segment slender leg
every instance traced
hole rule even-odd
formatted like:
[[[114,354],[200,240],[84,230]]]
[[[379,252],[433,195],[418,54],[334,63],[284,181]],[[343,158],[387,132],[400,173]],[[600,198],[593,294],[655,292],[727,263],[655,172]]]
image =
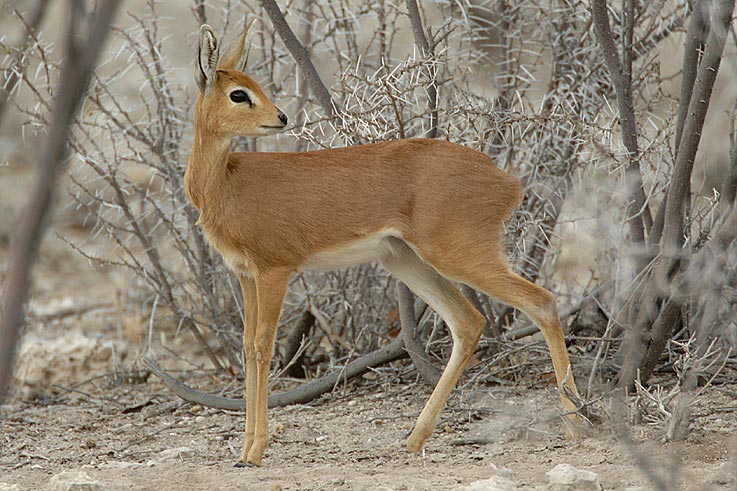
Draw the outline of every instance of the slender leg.
[[[239,278],[241,286],[244,305],[244,327],[243,340],[246,363],[246,372],[245,376],[246,382],[245,400],[246,406],[246,416],[245,439],[240,458],[238,464],[246,464],[248,453],[253,443],[254,438],[256,405],[257,373],[256,351],[254,341],[257,324],[257,315],[258,309],[255,280],[251,277],[242,274]]]
[[[484,324],[484,318],[461,293],[456,287],[425,262],[408,246],[402,240],[391,238],[388,252],[382,258],[382,264],[393,274],[430,305],[445,321],[451,331],[453,342],[452,352],[447,365],[438,383],[423,409],[407,442],[407,449],[412,452],[418,452],[433,430],[450,394],[464,370],[480,337]]]
[[[268,379],[277,326],[291,271],[285,270],[270,270],[256,275],[256,293],[258,306],[257,325],[253,342],[255,350],[256,368],[256,385],[254,409],[254,436],[246,457],[246,463],[260,465],[268,440]]]
[[[551,356],[563,407],[568,413],[568,419],[572,425],[569,429],[571,436],[575,436],[576,429],[581,423],[580,419],[575,413],[576,405],[564,395],[562,388],[564,383],[574,396],[578,394],[573,375],[570,371],[570,363],[560,320],[552,293],[507,270],[487,283],[477,286],[491,296],[520,310],[532,320],[543,334]]]
[[[433,264],[441,274],[458,280],[482,291],[496,299],[520,310],[532,320],[541,331],[547,343],[553,364],[561,399],[564,409],[568,412],[569,430],[570,436],[576,436],[581,420],[575,413],[576,405],[564,395],[562,388],[564,383],[574,396],[578,395],[573,376],[569,370],[570,364],[561,325],[553,295],[548,291],[511,272],[501,257],[468,261],[467,258],[485,258],[484,251],[468,246],[465,261],[453,261],[449,255],[438,254],[437,250],[420,251],[421,255]]]
[[[553,295],[548,291],[509,271],[505,271],[484,284],[477,286],[491,296],[520,310],[532,320],[543,334],[550,353],[559,389],[562,389],[563,382],[576,397],[578,394],[573,376],[569,370],[570,364],[561,324]],[[580,423],[580,419],[575,413],[576,406],[560,391],[561,401],[566,411],[571,413],[568,417],[569,421],[577,427]]]

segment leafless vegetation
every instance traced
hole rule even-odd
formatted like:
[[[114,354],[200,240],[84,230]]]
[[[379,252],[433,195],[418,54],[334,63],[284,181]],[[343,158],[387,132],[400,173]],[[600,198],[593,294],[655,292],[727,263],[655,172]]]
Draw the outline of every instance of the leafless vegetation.
[[[59,79],[51,82],[47,67],[45,81],[51,91],[46,98],[37,101],[47,115],[45,119],[47,132],[42,139],[43,147],[39,161],[38,174],[30,193],[30,198],[18,221],[8,260],[9,268],[0,300],[0,401],[4,400],[5,390],[9,382],[15,345],[24,316],[24,302],[30,283],[30,275],[44,230],[54,191],[56,178],[68,154],[67,141],[69,132],[87,88],[89,80],[117,9],[117,2],[108,0],[100,3],[94,15],[87,15],[82,1],[71,1],[65,51],[66,59],[60,66],[54,67]],[[0,119],[5,110],[9,95],[16,87],[20,79],[26,77],[24,58],[30,53],[32,45],[38,46],[37,29],[48,5],[46,1],[40,1],[27,22],[19,11],[13,12],[25,26],[24,42],[18,47],[6,50],[8,63],[3,75],[3,87],[6,91],[0,102]]]
[[[609,3],[604,0],[553,2],[487,0],[474,2],[401,3],[363,0],[289,1],[284,16],[275,2],[198,1],[192,2],[192,33],[201,21],[230,33],[248,17],[263,19],[250,61],[251,74],[296,122],[289,137],[233,142],[240,149],[306,150],[410,137],[437,137],[473,147],[492,155],[499,166],[522,177],[526,197],[508,226],[509,256],[521,274],[554,290],[570,334],[575,369],[587,374],[586,397],[592,401],[607,391],[607,384],[629,391],[634,418],[661,425],[668,439],[687,435],[689,404],[705,386],[734,378],[737,248],[735,101],[729,108],[730,128],[708,137],[731,141],[727,170],[718,189],[695,189],[693,171],[723,50],[734,51],[737,38],[731,26],[733,0]],[[71,245],[97,262],[129,269],[135,276],[130,300],[143,304],[154,329],[189,330],[217,370],[241,372],[241,303],[236,283],[195,224],[198,216],[185,197],[182,182],[190,141],[193,88],[187,85],[189,67],[173,66],[167,58],[168,22],[150,1],[145,11],[125,14],[130,27],[115,29],[110,58],[92,77],[89,93],[68,141],[73,165],[71,195],[95,229],[115,244],[111,251],[94,251],[80,243]],[[399,291],[391,278],[374,264],[345,271],[295,275],[282,317],[278,384],[298,378],[317,378],[405,337],[404,344],[424,379],[431,380],[447,355],[450,342],[441,321],[420,301]],[[535,332],[510,310],[468,288],[464,291],[487,317],[488,327],[466,384],[525,380],[545,384],[547,363],[542,345],[526,338]],[[27,127],[42,133],[52,127],[50,107],[61,68],[52,47],[36,34],[22,48],[6,48],[10,101],[27,117]],[[683,60],[670,68],[681,75],[680,96],[669,96],[659,47],[685,35]],[[584,270],[566,272],[560,249],[568,247],[588,256]],[[587,249],[564,240],[571,230],[588,230],[596,245]],[[134,79],[135,92],[123,90]]]

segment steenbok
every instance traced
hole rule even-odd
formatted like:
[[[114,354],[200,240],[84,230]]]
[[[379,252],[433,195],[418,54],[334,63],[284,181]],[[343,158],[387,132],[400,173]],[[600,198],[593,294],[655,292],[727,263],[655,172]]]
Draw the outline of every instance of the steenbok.
[[[298,271],[343,268],[366,262],[379,262],[427,303],[445,320],[452,334],[453,347],[449,362],[408,439],[407,450],[417,453],[430,435],[447,400],[479,340],[485,319],[461,293],[455,283],[464,283],[524,312],[541,330],[549,347],[563,404],[572,423],[576,423],[575,406],[565,395],[562,386],[577,395],[553,294],[511,272],[502,252],[503,223],[521,199],[519,179],[497,168],[486,154],[449,142],[426,139],[412,139],[300,153],[230,153],[232,137],[273,135],[286,127],[288,117],[270,101],[258,84],[244,73],[249,30],[237,38],[220,55],[219,44],[210,26],[201,26],[195,78],[199,91],[195,107],[193,146],[185,177],[186,194],[200,213],[199,225],[240,281],[245,309],[244,344],[246,363],[246,436],[238,465],[260,465],[268,440],[267,400],[269,371],[277,326],[290,276]]]

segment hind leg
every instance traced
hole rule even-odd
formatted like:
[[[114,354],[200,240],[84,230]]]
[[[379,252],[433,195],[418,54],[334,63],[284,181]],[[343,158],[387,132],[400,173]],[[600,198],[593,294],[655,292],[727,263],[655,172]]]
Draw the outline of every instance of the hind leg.
[[[412,452],[418,452],[433,430],[450,394],[464,370],[479,340],[484,324],[484,318],[470,303],[453,284],[442,276],[423,260],[405,243],[399,239],[391,238],[386,240],[389,246],[387,251],[381,258],[382,264],[397,278],[403,282],[429,305],[442,317],[450,329],[453,341],[451,356],[439,381],[421,413],[407,442],[407,449]]]
[[[576,404],[565,396],[564,385],[577,398],[578,394],[574,379],[570,369],[570,364],[561,324],[554,297],[550,292],[507,270],[484,285],[479,284],[479,288],[491,296],[520,310],[532,320],[541,331],[548,347],[553,364],[562,404],[568,415],[569,421],[575,426],[580,425],[580,418],[575,414]]]
[[[572,436],[576,434],[575,428],[580,424],[580,418],[575,414],[576,406],[565,394],[564,385],[575,398],[578,394],[571,370],[561,324],[553,295],[548,291],[511,272],[505,260],[499,254],[493,255],[497,260],[469,260],[469,258],[483,258],[483,252],[469,246],[460,261],[446,254],[440,254],[435,250],[418,252],[443,275],[478,289],[498,300],[520,310],[532,320],[543,334],[551,356],[563,407],[568,414],[568,421],[573,424],[569,429]]]

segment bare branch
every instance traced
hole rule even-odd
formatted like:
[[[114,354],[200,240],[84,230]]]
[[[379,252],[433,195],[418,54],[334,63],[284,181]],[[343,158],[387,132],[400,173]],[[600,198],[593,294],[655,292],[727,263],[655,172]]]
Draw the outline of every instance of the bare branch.
[[[417,338],[418,330],[418,320],[415,315],[414,308],[414,296],[407,286],[403,283],[397,281],[397,293],[399,305],[402,339],[406,350],[420,374],[423,380],[429,385],[434,387],[438,382],[441,375],[441,371],[433,365],[428,358],[424,348]]]
[[[191,8],[197,22],[201,25],[207,23],[207,17],[205,7],[205,0],[194,0],[194,4]]]
[[[412,27],[414,38],[416,43],[421,49],[423,56],[429,56],[434,54],[434,49],[430,45],[425,34],[421,17],[416,0],[406,0],[406,4]],[[430,114],[430,129],[427,135],[428,138],[436,138],[438,133],[438,112],[437,108],[438,92],[434,72],[431,75],[431,83],[426,87],[428,102],[428,107]]]
[[[287,22],[284,15],[275,0],[259,0],[259,3],[269,16],[276,31],[289,51],[305,77],[320,105],[327,114],[332,115],[340,114],[340,109],[334,101],[311,60],[308,52],[300,42]]]
[[[308,402],[333,389],[342,380],[347,381],[364,373],[371,368],[382,365],[406,356],[401,338],[397,338],[389,344],[375,351],[362,356],[347,364],[343,369],[334,371],[323,377],[292,390],[280,393],[274,393],[269,396],[268,404],[270,408]],[[230,410],[243,410],[246,402],[242,399],[232,399],[208,394],[192,389],[167,373],[152,360],[145,357],[142,362],[178,396],[187,401],[214,408]]]
[[[632,59],[628,55],[626,66],[619,58],[610,25],[606,0],[593,0],[592,5],[593,17],[597,38],[602,48],[603,55],[616,90],[622,133],[623,142],[628,152],[627,183],[630,188],[630,201],[627,214],[629,219],[630,231],[634,243],[644,245],[645,241],[645,231],[644,226],[652,225],[652,219],[643,189],[642,176],[640,171],[637,126],[632,93],[631,67]],[[636,270],[641,271],[647,261],[640,259]],[[633,22],[632,17],[627,17]]]
[[[2,121],[10,95],[15,89],[20,79],[20,74],[23,69],[23,59],[34,38],[34,34],[44,18],[48,4],[48,0],[38,0],[33,10],[27,23],[25,23],[25,33],[24,40],[16,51],[9,67],[4,70],[3,79],[0,83],[0,123]],[[20,13],[16,11],[16,16],[21,17]]]
[[[699,65],[709,30],[707,26],[708,14],[708,3],[700,0],[695,2],[688,27],[682,67],[682,74],[674,146],[674,150],[677,154],[680,145],[683,129],[687,116]],[[664,225],[668,190],[666,196],[658,210],[648,240],[650,245],[658,244],[661,239]]]
[[[723,210],[733,207],[737,204],[737,129],[735,126],[735,121],[737,117],[737,101],[734,102],[730,116],[730,131],[729,135],[730,143],[728,173],[721,190],[721,199],[720,204]]]
[[[74,52],[67,55],[54,104],[51,130],[42,146],[42,151],[37,178],[29,195],[31,199],[25,207],[17,225],[9,257],[10,266],[5,285],[5,300],[0,321],[0,401],[9,380],[14,347],[23,318],[23,305],[29,286],[31,271],[43,233],[49,206],[53,199],[56,178],[67,155],[67,140],[70,126],[87,89],[89,79],[119,4],[119,0],[100,0],[94,15],[89,21],[88,31],[83,39],[83,33],[75,32],[75,23],[80,20],[71,17],[68,40]]]
[[[703,57],[699,67],[682,133],[689,137],[680,140],[674,168],[674,172],[666,203],[662,249],[664,254],[671,259],[679,255],[683,241],[685,204],[690,190],[690,181],[696,154],[701,138],[701,134],[709,105],[713,88],[719,68],[734,6],[734,0],[718,0],[712,10],[712,22]],[[687,52],[685,56],[693,56]]]
[[[707,1],[697,0],[694,5],[687,31],[682,68],[682,72],[674,149],[677,153],[679,148],[684,126],[697,76],[700,59],[705,47],[709,30],[707,23],[709,14]]]
[[[690,197],[690,181],[697,150],[701,140],[701,134],[708,109],[714,84],[718,73],[734,6],[734,0],[718,0],[713,6],[710,28],[705,50],[699,65],[682,132],[689,137],[681,139],[676,156],[673,178],[666,197],[661,251],[663,258],[644,291],[641,305],[634,328],[629,331],[630,337],[624,345],[626,356],[619,382],[620,387],[631,387],[640,369],[653,367],[667,341],[661,336],[669,336],[680,317],[681,300],[672,296],[681,294],[673,287],[670,292],[662,292],[663,287],[679,283],[683,252],[686,202]],[[724,226],[733,222],[736,216],[733,212],[709,242],[715,241],[716,248],[722,250],[726,247],[725,236],[730,233]],[[672,298],[666,301],[667,309],[660,310],[659,305],[663,296]],[[693,53],[685,52],[684,60],[693,58]],[[656,318],[655,326],[649,327]],[[670,301],[675,301],[675,305],[669,305]]]

